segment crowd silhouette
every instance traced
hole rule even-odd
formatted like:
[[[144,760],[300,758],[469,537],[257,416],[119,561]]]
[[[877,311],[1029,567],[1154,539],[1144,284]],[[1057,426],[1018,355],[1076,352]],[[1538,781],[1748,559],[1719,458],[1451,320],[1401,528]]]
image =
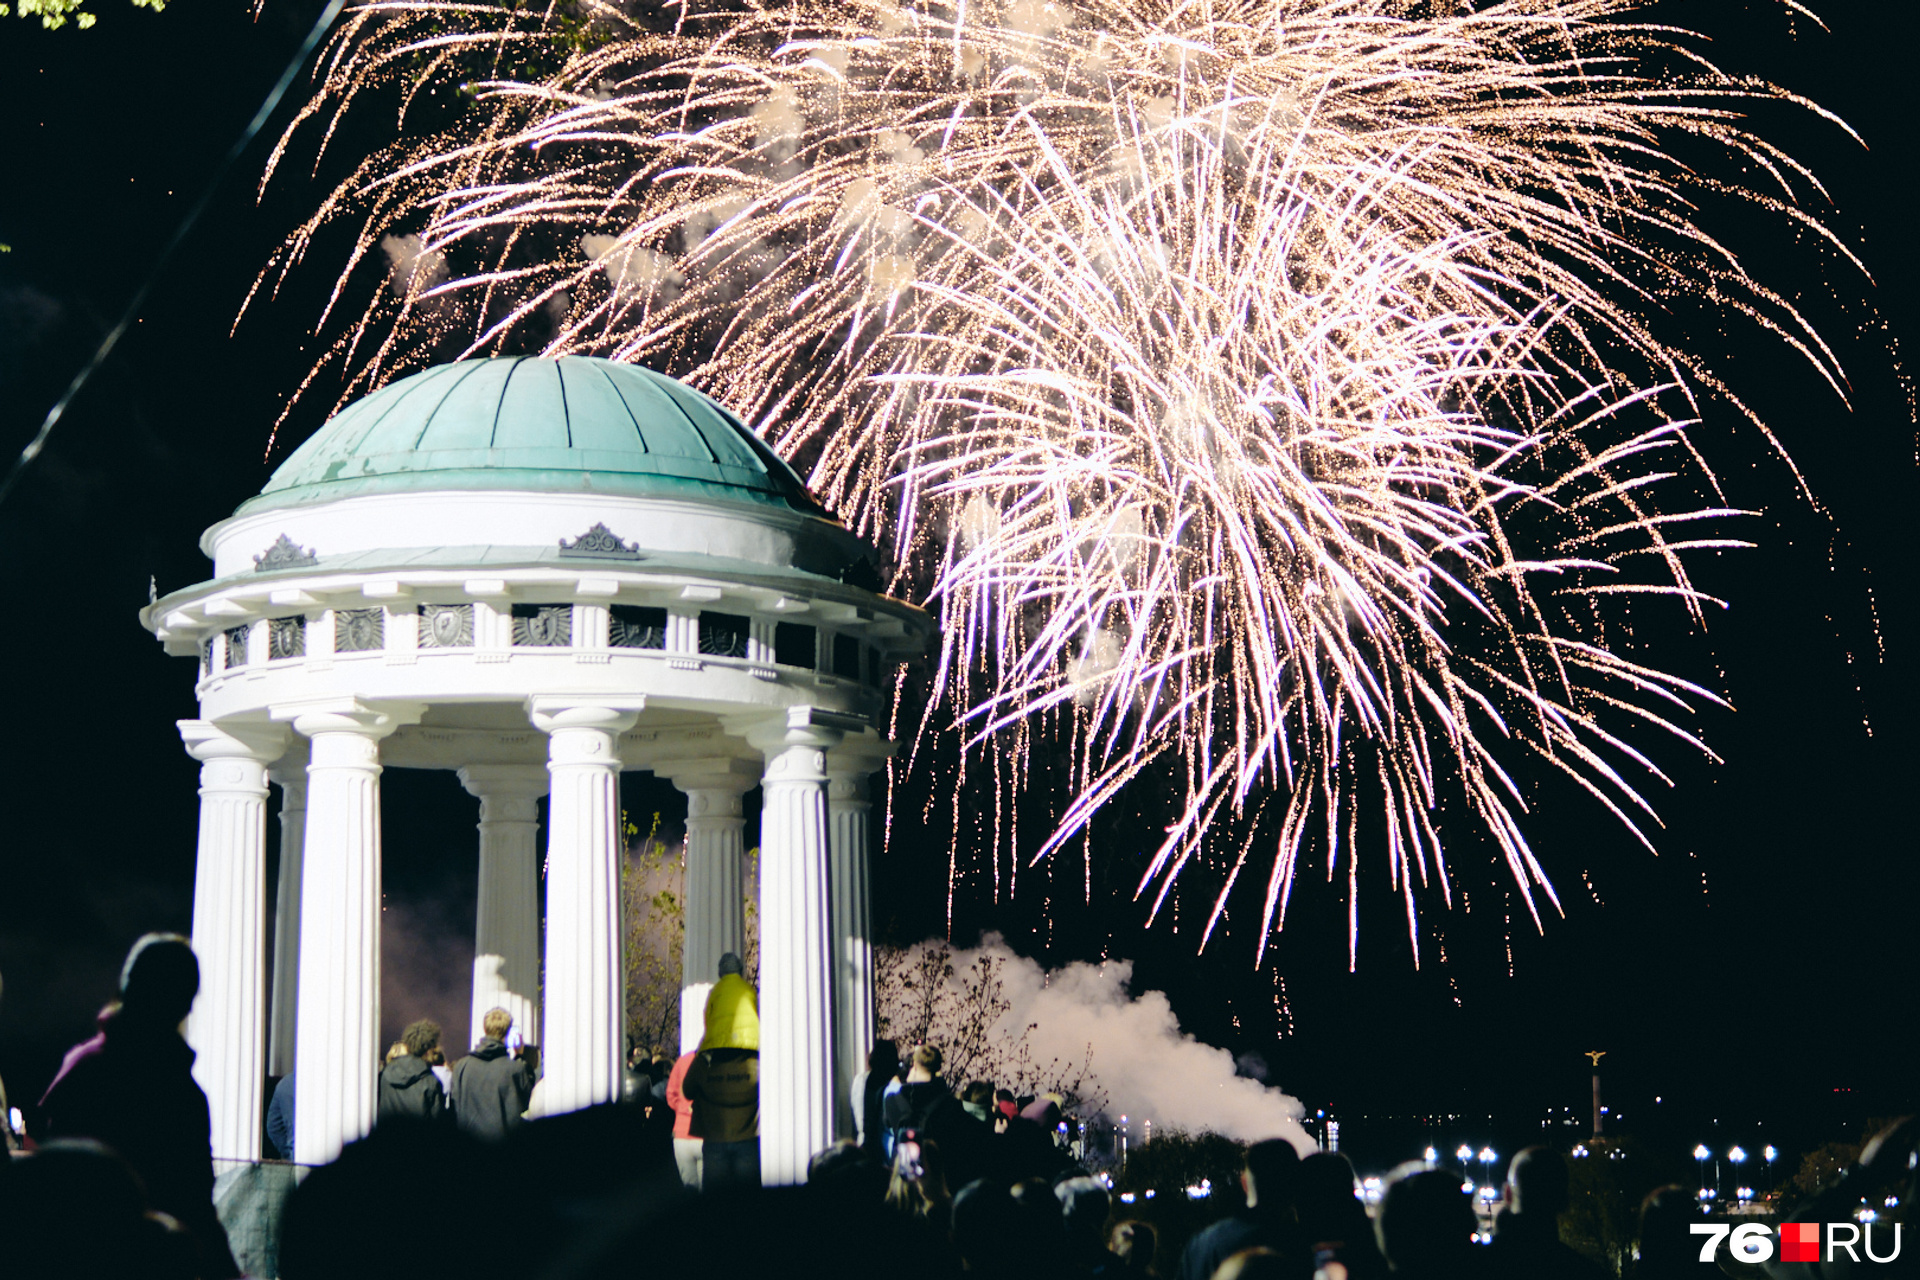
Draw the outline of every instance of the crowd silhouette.
[[[1129,1280],[1593,1280],[1611,1273],[1562,1242],[1559,1224],[1571,1198],[1567,1158],[1540,1146],[1512,1158],[1489,1241],[1458,1174],[1416,1164],[1396,1170],[1370,1213],[1344,1154],[1300,1151],[1282,1139],[1254,1142],[1215,1222],[1169,1243],[1062,1142],[1061,1098],[1020,1098],[988,1081],[949,1082],[940,1046],[876,1044],[848,1099],[856,1134],[815,1155],[803,1186],[762,1188],[757,1161],[758,1006],[737,956],[723,957],[699,1048],[678,1057],[640,1049],[631,1057],[623,1101],[535,1121],[538,1053],[519,1043],[504,1009],[486,1014],[477,1046],[448,1067],[436,1024],[412,1023],[381,1068],[375,1128],[276,1201],[265,1248],[232,1249],[216,1203],[206,1098],[191,1076],[193,1055],[178,1031],[198,988],[198,967],[187,939],[154,933],[136,943],[96,1035],[71,1050],[38,1106],[32,1141],[0,1163],[0,1275],[114,1280],[220,1280],[245,1274],[296,1280],[395,1280],[449,1263],[550,1280],[713,1273],[880,1277],[903,1269],[938,1280]],[[1674,1280],[1722,1274],[1701,1259],[1698,1203],[1680,1187],[1665,1187],[1645,1198],[1631,1280]],[[1889,1190],[1894,1205],[1918,1191],[1915,1124],[1907,1119],[1868,1144],[1850,1178],[1800,1211],[1808,1222],[1841,1216],[1865,1189]],[[1912,1257],[1884,1266],[1779,1261],[1729,1273],[1812,1280],[1912,1274]],[[282,1083],[265,1125],[273,1149],[292,1151],[290,1092]]]

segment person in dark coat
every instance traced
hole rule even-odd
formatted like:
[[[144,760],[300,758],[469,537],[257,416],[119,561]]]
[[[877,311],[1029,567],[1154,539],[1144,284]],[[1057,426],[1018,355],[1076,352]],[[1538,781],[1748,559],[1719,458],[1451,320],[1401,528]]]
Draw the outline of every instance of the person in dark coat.
[[[1375,1222],[1376,1238],[1393,1274],[1409,1280],[1467,1280],[1485,1275],[1484,1251],[1471,1242],[1478,1223],[1471,1201],[1457,1173],[1416,1166],[1390,1177]]]
[[[201,1276],[217,1280],[240,1275],[214,1208],[209,1103],[190,1073],[195,1056],[178,1031],[198,992],[199,966],[187,938],[155,932],[138,939],[128,956],[120,981],[121,999],[100,1014],[98,1034],[70,1050],[39,1105],[44,1139],[92,1138],[116,1152],[144,1183],[150,1207],[174,1218],[195,1239]]]
[[[400,1116],[431,1121],[443,1118],[446,1113],[446,1097],[427,1057],[439,1045],[440,1027],[429,1019],[410,1024],[403,1032],[401,1041],[407,1052],[391,1061],[380,1072],[377,1099],[376,1123]]]
[[[266,1135],[270,1146],[279,1159],[292,1161],[294,1153],[293,1135],[294,1131],[295,1095],[294,1075],[290,1072],[276,1084],[269,1106],[266,1119]]]
[[[908,1130],[937,1143],[945,1156],[949,1186],[962,1186],[993,1171],[990,1146],[991,1134],[984,1124],[969,1115],[939,1073],[945,1061],[938,1046],[923,1043],[913,1050],[904,1084],[899,1091],[883,1098],[884,1127],[896,1143]]]
[[[878,1039],[868,1053],[866,1069],[854,1078],[852,1103],[859,1110],[856,1116],[858,1139],[862,1149],[875,1159],[883,1161],[888,1159],[884,1110],[885,1090],[898,1076],[900,1064],[897,1045],[890,1039]]]
[[[1248,1249],[1269,1248],[1286,1260],[1287,1270],[1306,1280],[1313,1272],[1312,1261],[1295,1220],[1295,1186],[1300,1160],[1295,1148],[1285,1140],[1271,1139],[1255,1143],[1248,1150],[1240,1180],[1245,1194],[1245,1209],[1206,1228],[1189,1241],[1179,1264],[1179,1280],[1208,1280],[1227,1259]]]
[[[1325,1269],[1328,1263],[1337,1262],[1345,1268],[1349,1280],[1379,1280],[1387,1274],[1386,1260],[1379,1253],[1371,1220],[1356,1193],[1354,1169],[1345,1154],[1333,1151],[1311,1153],[1302,1160],[1295,1179],[1297,1216],[1303,1241],[1314,1250],[1316,1268]]]
[[[512,1026],[511,1015],[503,1008],[490,1009],[482,1018],[483,1038],[472,1054],[458,1061],[453,1072],[451,1102],[454,1119],[462,1130],[486,1140],[504,1139],[521,1123],[528,1106],[533,1086],[532,1073],[526,1061],[512,1056],[505,1043]]]
[[[1033,1178],[1051,1181],[1072,1165],[1072,1158],[1054,1139],[1063,1116],[1058,1103],[1051,1097],[1043,1096],[1031,1102],[1006,1121],[997,1146],[1001,1175],[1015,1180]]]
[[[1494,1237],[1488,1249],[1489,1272],[1496,1277],[1513,1277],[1517,1280],[1603,1280],[1604,1271],[1596,1264],[1560,1241],[1559,1219],[1570,1203],[1570,1174],[1565,1157],[1547,1147],[1533,1146],[1518,1152],[1511,1161],[1504,1186],[1502,1207],[1496,1216]]]

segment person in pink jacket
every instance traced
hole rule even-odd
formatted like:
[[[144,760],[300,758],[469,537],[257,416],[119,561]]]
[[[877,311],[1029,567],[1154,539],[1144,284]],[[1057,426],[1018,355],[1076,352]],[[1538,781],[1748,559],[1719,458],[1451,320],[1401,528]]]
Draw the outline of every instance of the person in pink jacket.
[[[689,1067],[698,1055],[695,1051],[680,1056],[673,1065],[667,1081],[666,1100],[674,1116],[672,1133],[674,1154],[679,1173],[685,1185],[696,1190],[701,1186],[702,1164],[702,1140],[691,1133],[693,1103],[684,1093],[683,1084]]]

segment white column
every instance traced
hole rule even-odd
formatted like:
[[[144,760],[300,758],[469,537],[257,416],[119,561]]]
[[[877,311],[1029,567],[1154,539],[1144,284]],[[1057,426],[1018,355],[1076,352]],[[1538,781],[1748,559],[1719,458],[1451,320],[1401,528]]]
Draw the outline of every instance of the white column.
[[[306,757],[303,744],[299,744],[297,760],[291,751],[270,774],[270,780],[282,790],[279,811],[280,856],[276,897],[267,1071],[268,1076],[282,1077],[294,1071],[295,1053],[300,904],[306,813]]]
[[[680,1052],[696,1050],[703,1035],[705,1002],[716,980],[719,958],[728,952],[745,956],[744,847],[743,795],[759,783],[759,767],[752,761],[719,758],[675,763],[660,770],[688,797],[684,899],[684,936],[681,993]]]
[[[870,774],[880,761],[874,749],[882,744],[851,742],[829,753],[827,772],[830,831],[830,921],[835,1039],[834,1099],[837,1136],[851,1139],[856,1133],[851,1090],[853,1079],[863,1066],[876,1032],[870,876]]]
[[[826,753],[858,721],[801,707],[791,709],[784,721],[751,729],[748,740],[766,754],[760,864],[760,1147],[763,1184],[803,1184],[809,1157],[832,1143],[834,1126],[834,1051],[828,880],[829,876]]]
[[[480,800],[478,886],[473,983],[469,1043],[479,1042],[484,1014],[495,1008],[506,1008],[526,1042],[539,1044],[540,919],[538,893],[537,803],[549,788],[548,771],[541,766],[465,766],[458,775],[463,786]]]
[[[378,1040],[380,937],[381,837],[378,742],[401,722],[393,713],[351,702],[323,710],[301,710],[291,716],[296,730],[309,739],[308,808],[303,853],[295,1058],[295,1161],[314,1166],[332,1161],[344,1145],[369,1133],[375,1117],[375,1083],[381,1045]]]
[[[261,1132],[265,1039],[265,990],[264,916],[266,767],[283,753],[287,732],[279,725],[222,726],[209,721],[187,720],[177,724],[190,755],[201,761],[200,812],[192,922],[192,944],[200,963],[201,987],[186,1026],[187,1039],[196,1054],[192,1073],[208,1098],[212,1157],[219,1161],[258,1161],[262,1155]]]
[[[623,843],[619,829],[617,736],[633,725],[642,701],[584,705],[562,699],[534,698],[529,706],[533,723],[549,735],[550,794],[546,908],[547,912],[542,1058],[544,1074],[533,1105],[534,1115],[553,1115],[619,1099],[623,1083],[624,987],[619,878]]]

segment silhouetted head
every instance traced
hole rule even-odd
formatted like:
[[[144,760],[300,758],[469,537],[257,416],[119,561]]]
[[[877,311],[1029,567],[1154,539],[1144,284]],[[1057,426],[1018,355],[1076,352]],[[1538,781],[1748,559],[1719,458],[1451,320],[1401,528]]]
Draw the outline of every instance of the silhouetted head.
[[[994,1088],[991,1082],[975,1080],[967,1085],[962,1095],[962,1102],[990,1110],[994,1099]]]
[[[1351,1219],[1359,1204],[1355,1194],[1355,1179],[1352,1165],[1344,1154],[1330,1151],[1313,1153],[1301,1160],[1295,1175],[1296,1203],[1301,1224],[1308,1234],[1320,1239],[1338,1239],[1338,1229]]]
[[[129,951],[120,979],[121,1005],[127,1015],[166,1025],[177,1024],[188,1015],[199,987],[199,966],[188,939],[177,934],[155,932],[141,937]]]
[[[1639,1261],[1634,1274],[1638,1280],[1667,1280],[1672,1277],[1695,1277],[1702,1269],[1699,1260],[1699,1238],[1691,1234],[1690,1225],[1698,1220],[1695,1196],[1679,1185],[1667,1185],[1650,1192],[1641,1203],[1639,1225]]]
[[[1256,1247],[1239,1252],[1226,1259],[1213,1273],[1212,1280],[1290,1280],[1298,1269],[1283,1255],[1266,1247]]]
[[[424,1059],[440,1045],[441,1031],[440,1025],[429,1019],[422,1019],[408,1025],[403,1031],[401,1039],[409,1054]]]
[[[1416,1268],[1441,1269],[1472,1248],[1472,1236],[1477,1226],[1473,1208],[1457,1174],[1416,1166],[1408,1173],[1397,1172],[1390,1180],[1380,1207],[1376,1227],[1380,1248],[1395,1271]]]
[[[1080,1176],[1062,1180],[1053,1189],[1060,1202],[1062,1222],[1072,1248],[1078,1252],[1097,1253],[1103,1246],[1102,1236],[1111,1203],[1107,1189],[1099,1180],[1090,1176]]]
[[[6,1274],[19,1280],[53,1280],[85,1273],[92,1280],[183,1280],[199,1272],[196,1245],[174,1222],[147,1212],[144,1190],[132,1169],[110,1149],[92,1140],[61,1140],[43,1144],[35,1154],[0,1163],[0,1239],[6,1240]]]
[[[426,1260],[458,1255],[483,1239],[499,1245],[502,1222],[496,1198],[502,1175],[474,1139],[456,1128],[400,1116],[381,1123],[369,1137],[348,1145],[334,1163],[312,1170],[287,1199],[281,1220],[279,1274],[285,1280],[330,1280],[347,1275],[360,1280],[414,1280]],[[513,1264],[496,1259],[511,1275]]]
[[[1543,1146],[1531,1146],[1513,1156],[1506,1177],[1506,1204],[1513,1214],[1528,1217],[1555,1218],[1568,1207],[1570,1195],[1568,1162],[1559,1153]]]
[[[896,1073],[900,1062],[898,1048],[896,1042],[890,1039],[877,1039],[868,1054],[867,1063],[869,1071],[889,1078]]]
[[[723,954],[718,963],[718,976],[723,977],[730,975],[744,975],[744,962],[738,954],[729,951]]]
[[[806,1186],[813,1199],[829,1206],[829,1212],[857,1212],[880,1202],[888,1185],[888,1172],[881,1162],[849,1139],[841,1139],[812,1157],[808,1165]]]
[[[1270,1211],[1284,1210],[1294,1204],[1300,1158],[1292,1144],[1282,1139],[1271,1139],[1253,1143],[1246,1154],[1242,1179],[1248,1205]]]
[[[1020,1219],[1019,1210],[1006,1184],[982,1179],[969,1184],[953,1198],[950,1220],[951,1237],[955,1251],[971,1270],[992,1271],[1010,1251],[1017,1235]]]
[[[1146,1272],[1153,1263],[1157,1247],[1157,1234],[1151,1224],[1130,1219],[1117,1224],[1110,1234],[1108,1247],[1125,1265],[1127,1272],[1137,1274]]]

